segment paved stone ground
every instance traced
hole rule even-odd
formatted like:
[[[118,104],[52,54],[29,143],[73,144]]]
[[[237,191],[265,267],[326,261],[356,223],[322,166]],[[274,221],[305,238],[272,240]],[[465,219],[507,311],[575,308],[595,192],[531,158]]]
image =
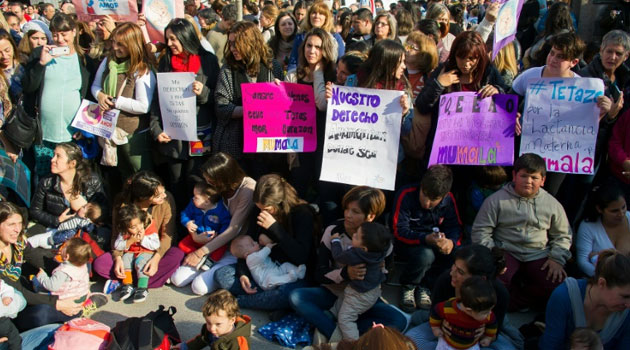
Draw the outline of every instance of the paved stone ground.
[[[202,296],[196,296],[191,292],[190,287],[178,288],[171,285],[158,289],[151,289],[148,298],[144,303],[134,304],[129,300],[122,302],[110,297],[109,303],[93,315],[94,319],[113,327],[115,323],[129,317],[142,316],[156,309],[161,305],[176,307],[177,311],[174,317],[176,325],[183,339],[189,339],[197,335],[204,321],[200,311],[206,298]],[[245,309],[241,311],[252,318],[253,328],[253,334],[250,340],[250,348],[258,350],[287,349],[277,344],[269,342],[258,334],[256,328],[270,322],[266,312]],[[383,296],[390,303],[397,305],[399,300],[399,287],[383,285]],[[533,319],[533,313],[516,313],[509,316],[512,323],[518,326]],[[100,281],[92,284],[92,291],[101,293],[104,282]]]

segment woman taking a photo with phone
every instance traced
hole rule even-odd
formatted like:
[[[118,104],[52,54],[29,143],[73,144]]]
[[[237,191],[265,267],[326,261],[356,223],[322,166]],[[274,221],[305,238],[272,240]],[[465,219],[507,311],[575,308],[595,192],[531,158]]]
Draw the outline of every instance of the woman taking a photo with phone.
[[[50,164],[56,145],[63,142],[71,141],[73,136],[71,123],[88,89],[89,79],[89,72],[86,66],[86,58],[79,48],[76,23],[72,17],[66,14],[58,13],[51,21],[50,26],[55,46],[46,45],[36,48],[29,58],[25,66],[25,73],[22,83],[24,98],[24,105],[28,114],[36,118],[39,113],[42,129],[42,144],[34,146],[36,164],[35,170],[40,177],[50,173]]]

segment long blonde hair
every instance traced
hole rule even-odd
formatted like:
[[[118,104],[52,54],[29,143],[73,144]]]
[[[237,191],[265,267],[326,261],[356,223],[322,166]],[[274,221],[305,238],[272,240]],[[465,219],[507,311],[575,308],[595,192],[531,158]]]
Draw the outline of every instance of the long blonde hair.
[[[116,41],[127,49],[129,53],[129,63],[128,76],[132,77],[136,74],[141,77],[153,67],[154,59],[153,55],[149,54],[145,47],[143,33],[139,26],[130,22],[126,22],[117,26],[112,32],[110,37],[112,41]],[[116,59],[113,49],[109,51],[108,61]]]
[[[516,54],[513,41],[500,50],[495,58],[494,63],[497,69],[500,73],[506,70],[511,72],[515,77],[518,73],[518,67],[516,59]]]
[[[313,27],[310,22],[310,17],[312,13],[316,13],[325,15],[326,19],[324,23],[321,28],[327,32],[332,32],[334,26],[334,22],[332,13],[327,4],[322,1],[313,4],[309,9],[302,23],[301,28],[303,32],[309,32]]]

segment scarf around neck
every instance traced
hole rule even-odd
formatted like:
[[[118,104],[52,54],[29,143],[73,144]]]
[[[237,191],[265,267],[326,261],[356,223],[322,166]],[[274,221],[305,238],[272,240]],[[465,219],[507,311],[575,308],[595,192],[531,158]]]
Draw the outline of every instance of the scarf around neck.
[[[182,54],[172,56],[171,61],[171,65],[173,72],[186,72],[197,73],[201,65],[200,56],[193,54],[188,55]]]
[[[118,63],[113,59],[110,59],[108,63],[108,70],[109,72],[105,79],[103,86],[104,93],[110,96],[116,97],[117,93],[116,89],[117,85],[118,78],[118,74],[126,73],[129,69],[129,60],[125,60],[124,62]]]

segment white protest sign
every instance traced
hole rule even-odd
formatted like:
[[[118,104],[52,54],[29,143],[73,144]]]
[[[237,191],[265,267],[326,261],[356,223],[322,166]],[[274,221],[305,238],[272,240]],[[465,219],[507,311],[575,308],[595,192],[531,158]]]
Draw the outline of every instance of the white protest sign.
[[[184,72],[182,73],[157,73],[158,95],[163,127],[164,132],[172,139],[186,141],[197,141],[196,97],[192,90],[192,84],[195,79],[195,73]]]
[[[322,167],[320,180],[355,185],[365,185],[388,190],[394,190],[402,115],[402,108],[400,104],[400,98],[405,92],[399,91],[333,86],[333,96],[328,102]]]
[[[70,126],[110,140],[115,129],[120,110],[114,109],[101,113],[99,105],[90,101],[84,99]]]
[[[527,88],[523,120],[520,154],[529,153],[536,153],[545,159],[547,170],[553,172],[584,174],[593,174],[594,169],[595,144],[598,131],[598,118],[600,110],[596,105],[598,96],[603,95],[604,85],[602,79],[592,78],[541,78],[530,80]]]

